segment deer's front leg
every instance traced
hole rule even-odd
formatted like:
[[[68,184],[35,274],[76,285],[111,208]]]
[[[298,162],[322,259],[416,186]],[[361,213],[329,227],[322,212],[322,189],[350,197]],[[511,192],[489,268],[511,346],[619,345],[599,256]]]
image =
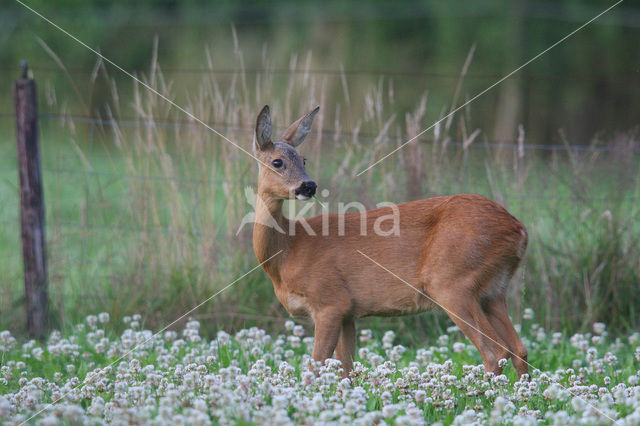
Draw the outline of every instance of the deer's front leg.
[[[315,329],[314,346],[312,356],[314,360],[322,362],[331,357],[336,347],[341,330],[344,314],[338,310],[327,308],[317,313],[313,316]]]
[[[353,360],[355,355],[356,339],[356,329],[354,320],[352,318],[348,318],[343,321],[339,340],[335,351],[337,357],[342,363],[344,371],[343,376],[348,377],[353,368]]]

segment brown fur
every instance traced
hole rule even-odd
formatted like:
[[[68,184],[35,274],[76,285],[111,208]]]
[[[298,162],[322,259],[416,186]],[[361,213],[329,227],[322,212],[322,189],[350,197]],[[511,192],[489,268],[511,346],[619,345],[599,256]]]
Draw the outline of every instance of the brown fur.
[[[261,165],[258,184],[257,220],[254,229],[253,242],[256,255],[261,263],[281,250],[281,254],[262,266],[273,281],[276,297],[293,316],[311,316],[315,325],[314,359],[323,361],[335,352],[342,362],[346,374],[351,371],[356,339],[354,322],[357,318],[373,315],[402,315],[423,312],[436,304],[442,307],[479,350],[488,371],[500,373],[499,358],[512,358],[519,375],[527,373],[526,352],[507,314],[505,296],[508,283],[519,264],[527,244],[526,228],[501,206],[482,196],[470,194],[439,197],[398,204],[400,235],[378,236],[373,228],[376,219],[391,213],[390,206],[365,212],[367,235],[361,235],[361,216],[359,212],[328,215],[329,232],[323,235],[323,217],[319,216],[306,220],[316,235],[309,235],[299,222],[295,224],[295,235],[284,234],[273,228],[262,225],[267,218],[273,217],[282,229],[288,231],[291,224],[282,214],[283,200],[290,197],[296,186],[309,179],[299,158],[290,155],[291,142],[286,141],[272,143],[269,137],[257,137],[255,151],[261,161],[268,164],[275,158],[283,158],[288,167],[280,174]],[[412,288],[362,255],[359,250],[416,288]],[[264,109],[257,122],[257,132],[264,128]],[[296,134],[295,123],[286,131],[288,136]],[[340,235],[339,221],[344,221],[344,235]]]

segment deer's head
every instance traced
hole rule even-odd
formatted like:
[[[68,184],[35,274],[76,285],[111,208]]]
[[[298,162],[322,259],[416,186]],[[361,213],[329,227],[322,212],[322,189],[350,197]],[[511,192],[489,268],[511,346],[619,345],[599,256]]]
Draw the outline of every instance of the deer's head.
[[[296,198],[302,200],[308,199],[314,195],[317,187],[316,183],[308,176],[305,170],[305,160],[296,149],[304,140],[309,133],[315,116],[320,109],[317,107],[291,124],[280,138],[272,142],[272,124],[269,106],[265,105],[258,116],[253,146],[254,153],[259,161],[258,192],[266,193],[277,199],[289,199]]]

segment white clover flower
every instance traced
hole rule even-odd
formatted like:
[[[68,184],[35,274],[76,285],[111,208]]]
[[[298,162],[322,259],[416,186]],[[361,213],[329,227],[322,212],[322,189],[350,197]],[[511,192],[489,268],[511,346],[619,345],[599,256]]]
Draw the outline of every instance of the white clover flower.
[[[600,322],[596,322],[594,323],[593,324],[593,330],[597,335],[601,335],[605,331],[606,327],[606,324]]]
[[[208,404],[204,400],[200,398],[196,398],[193,402],[192,404],[195,410],[205,413],[207,412],[208,408]]]
[[[430,362],[432,358],[433,354],[433,351],[424,349],[423,350],[422,348],[417,350],[416,355],[416,361],[421,364],[425,364]]]
[[[194,319],[191,319],[191,317],[185,325],[185,329],[194,330],[199,330],[200,326],[200,322]]]
[[[509,383],[508,379],[505,374],[500,374],[491,379],[491,383],[495,386],[505,386]]]
[[[476,412],[473,410],[465,410],[465,411],[454,418],[453,425],[464,425],[475,424],[476,422]]]
[[[305,332],[305,331],[304,327],[300,325],[295,325],[292,331],[294,336],[301,338],[304,336]]]
[[[579,359],[575,359],[572,361],[572,365],[573,369],[577,370],[581,367],[582,363],[583,362]]]
[[[359,341],[364,344],[369,343],[373,338],[373,334],[372,330],[368,329],[364,329],[360,331]]]
[[[499,396],[495,399],[493,407],[498,411],[503,412],[508,402],[508,400],[502,396]]]
[[[449,336],[447,335],[440,335],[437,340],[437,344],[441,346],[445,346],[448,345],[449,341]]]
[[[388,404],[390,405],[385,405],[382,409],[382,415],[386,418],[390,418],[394,417],[397,413],[398,409],[397,405],[393,404]]]
[[[10,350],[14,347],[16,343],[16,339],[11,335],[10,331],[6,330],[4,330],[0,332],[0,351],[4,352],[8,352]]]
[[[300,348],[301,346],[301,342],[300,337],[293,335],[289,335],[291,336],[287,336],[287,343],[293,348]]]
[[[405,346],[400,345],[398,345],[393,347],[390,351],[388,355],[391,360],[391,361],[395,362],[399,361],[402,357],[402,355],[406,350]]]
[[[605,362],[612,366],[616,365],[618,362],[618,358],[613,353],[609,352],[607,352],[603,358]]]
[[[559,385],[555,383],[554,383],[547,387],[547,388],[543,393],[544,398],[548,400],[555,400],[558,396],[559,392],[561,389]]]
[[[613,405],[614,401],[614,400],[613,396],[609,393],[608,393],[601,395],[599,402],[604,405],[609,406]]]
[[[290,332],[294,330],[295,325],[294,321],[290,320],[287,320],[285,323],[285,329]]]
[[[385,349],[391,349],[396,335],[394,331],[390,330],[385,332],[382,339],[383,347]]]
[[[370,352],[369,348],[365,347],[360,347],[358,350],[358,354],[359,358],[364,359],[366,359],[369,352]]]
[[[452,334],[457,332],[461,330],[460,329],[458,326],[454,325],[452,326],[450,326],[446,328],[447,333]]]
[[[547,339],[546,333],[543,328],[539,328],[536,332],[536,339],[538,342],[542,342]]]
[[[455,342],[453,345],[453,351],[457,353],[463,353],[466,349],[466,344],[465,344],[461,342]]]
[[[586,406],[586,401],[581,397],[576,397],[572,398],[571,403],[571,404],[573,408],[576,412],[581,413],[585,410]]]
[[[220,330],[217,334],[217,340],[220,345],[225,346],[230,344],[230,335],[224,331]]]
[[[355,415],[359,409],[359,405],[357,401],[351,400],[349,400],[345,403],[344,408],[345,412],[350,415]]]
[[[38,421],[38,425],[47,426],[59,425],[60,424],[60,420],[56,414],[54,413],[50,413],[45,416]]]
[[[523,320],[533,320],[534,318],[534,313],[533,309],[529,308],[525,308],[523,314]]]
[[[344,425],[348,425],[352,424],[353,420],[352,418],[346,415],[342,415],[338,420],[338,424]]]
[[[178,336],[177,332],[170,330],[168,330],[164,332],[164,338],[167,342],[171,342],[175,340],[177,337]]]
[[[98,321],[98,317],[94,315],[88,315],[86,318],[86,322],[89,327],[91,328],[95,328],[97,325]]]
[[[391,392],[387,391],[384,391],[380,396],[380,397],[385,404],[390,404],[392,400],[392,396]]]
[[[109,313],[105,312],[101,312],[103,313],[98,314],[98,319],[100,323],[104,324],[109,322],[110,321],[110,317]]]
[[[92,399],[90,406],[86,409],[88,413],[94,416],[99,416],[103,414],[105,407],[104,400],[101,396],[97,396]]]
[[[414,396],[415,401],[418,403],[424,403],[426,399],[427,395],[427,393],[423,390],[420,389],[420,390],[415,391]]]

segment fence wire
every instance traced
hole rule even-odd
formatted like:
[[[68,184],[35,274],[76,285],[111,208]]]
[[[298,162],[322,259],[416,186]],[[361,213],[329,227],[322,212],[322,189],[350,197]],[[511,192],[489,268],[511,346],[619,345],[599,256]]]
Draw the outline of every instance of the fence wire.
[[[42,120],[69,122],[87,124],[111,128],[124,127],[163,129],[174,129],[191,130],[212,133],[206,127],[190,123],[185,120],[157,121],[146,121],[142,119],[126,118],[116,120],[84,115],[68,114],[45,113],[38,116]],[[480,141],[469,144],[462,141],[451,140],[446,144],[452,146],[474,148],[516,148],[521,147],[526,150],[539,151],[549,151],[582,152],[586,151],[603,152],[640,153],[640,146],[620,146],[585,144],[525,143],[519,145],[517,140],[504,142],[490,141]],[[347,132],[337,129],[325,128],[315,131],[316,134],[329,138],[339,136],[352,141],[355,137],[359,142],[372,143],[378,141],[378,135],[365,132]],[[219,122],[206,122],[209,126],[226,133],[251,135],[254,131],[253,127],[235,125],[231,123]],[[0,113],[0,118],[15,118],[13,113]],[[417,142],[427,142],[426,138],[417,140]]]
[[[372,77],[431,78],[456,80],[462,77],[459,72],[407,71],[392,70],[336,69],[272,68],[246,68],[241,70],[230,68],[219,68],[158,67],[159,72],[179,75],[232,75],[247,74],[256,75],[260,74],[279,75],[314,75],[344,77]],[[517,78],[530,81],[571,81],[594,82],[601,81],[601,77],[588,75],[544,74],[521,73]],[[34,65],[29,67],[34,73],[39,72],[49,74],[96,75],[96,69],[74,68],[67,68],[63,70],[55,67]],[[502,78],[504,74],[490,73],[472,73],[464,75],[464,79],[485,80],[496,80]],[[631,84],[640,84],[637,73],[631,71],[620,73],[611,74],[607,76],[624,79]],[[127,71],[136,75],[143,75],[148,73],[149,69],[132,69]],[[0,68],[0,73],[16,74],[15,68]]]

